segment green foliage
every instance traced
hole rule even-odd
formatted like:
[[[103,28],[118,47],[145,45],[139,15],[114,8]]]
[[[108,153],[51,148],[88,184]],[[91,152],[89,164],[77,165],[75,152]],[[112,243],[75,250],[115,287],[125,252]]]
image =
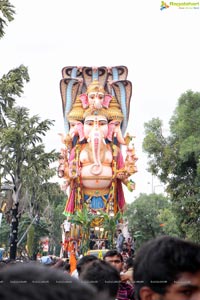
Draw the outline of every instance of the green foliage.
[[[47,185],[49,186],[48,190],[49,196],[48,194],[49,208],[49,213],[48,217],[49,227],[50,245],[51,249],[55,249],[56,247],[60,246],[60,241],[62,240],[61,231],[61,224],[63,224],[65,217],[63,214],[63,208],[65,205],[66,199],[66,195],[61,190],[59,185],[55,183],[51,183]],[[45,214],[46,216],[47,218],[47,214]]]
[[[160,194],[152,194],[148,195],[144,194],[140,194],[140,196],[132,203],[127,205],[127,209],[124,215],[127,217],[128,221],[129,230],[135,239],[137,250],[141,245],[142,243],[148,240],[156,237],[163,234],[172,235],[178,235],[179,233],[178,228],[177,230],[176,220],[173,213],[171,203],[169,199]]]
[[[172,159],[170,151],[170,146],[168,143],[167,139],[163,136],[162,131],[162,121],[158,118],[154,118],[149,122],[144,124],[145,128],[145,137],[143,143],[143,148],[145,152],[147,152],[149,160],[149,169],[148,169],[153,175],[157,175],[160,179],[162,181],[165,183],[165,178],[168,173],[169,168],[169,164],[165,162]]]
[[[13,196],[16,203],[27,202],[24,200],[31,200],[30,207],[32,209],[32,203],[37,202],[37,206],[40,201],[40,193],[44,195],[45,193],[44,183],[48,181],[55,173],[55,169],[50,168],[51,163],[57,160],[57,153],[53,150],[47,153],[46,154],[44,145],[42,143],[42,138],[54,123],[50,120],[39,121],[41,119],[37,116],[29,117],[29,110],[23,107],[16,107],[14,106],[10,109],[6,109],[5,112],[4,125],[1,131],[0,150],[0,170],[3,181],[12,184],[15,192]],[[30,209],[30,217],[33,212]],[[27,208],[27,203],[23,205]],[[14,251],[12,255],[14,256]]]
[[[15,103],[16,99],[16,97],[20,97],[22,95],[24,86],[24,82],[28,82],[29,80],[28,69],[24,66],[22,65],[18,67],[20,68],[16,68],[9,71],[8,74],[4,75],[3,76],[0,80],[0,126],[2,127],[6,126],[6,123],[4,114],[7,110],[7,112],[12,108]]]
[[[33,224],[34,232],[34,237],[32,247],[32,253],[33,257],[39,252],[40,248],[40,239],[45,236],[48,236],[50,233],[50,224],[45,221],[45,218],[43,221],[42,217],[39,221],[40,222],[36,222]]]
[[[19,228],[14,228],[14,221],[10,225],[12,236],[18,232],[20,237],[24,233],[36,214],[45,211],[48,213],[40,220],[39,224],[33,224],[32,228],[29,235],[34,228],[34,237],[33,250],[30,246],[30,251],[34,252],[34,247],[37,247],[38,240],[40,235],[39,229],[45,233],[50,231],[45,229],[51,226],[52,240],[56,236],[50,219],[52,215],[52,211],[57,207],[53,204],[55,199],[60,197],[59,193],[54,194],[52,185],[48,186],[48,182],[55,174],[55,168],[51,168],[50,164],[57,160],[58,154],[53,150],[47,153],[45,152],[45,148],[42,142],[47,132],[53,124],[54,120],[47,120],[41,121],[38,116],[29,117],[29,109],[15,106],[17,97],[21,97],[24,87],[24,83],[29,81],[29,76],[27,67],[20,65],[19,67],[11,70],[0,78],[0,125],[1,129],[0,134],[0,180],[7,183],[13,187],[13,193],[12,197],[15,203],[19,203],[19,212],[15,209],[15,217],[9,219],[16,219],[18,225],[18,220],[20,219]],[[13,21],[14,8],[8,0],[0,0],[0,39],[4,34],[4,29],[8,22]],[[15,258],[16,253],[17,235],[13,241],[9,241],[12,246],[12,258]],[[58,222],[62,221],[63,217],[61,213]],[[27,213],[20,217],[21,213],[25,211]],[[57,224],[55,229],[60,230]],[[25,239],[22,244],[25,248]],[[14,210],[11,209],[12,214]]]
[[[86,231],[91,228],[90,227],[92,222],[96,217],[96,216],[88,211],[88,208],[86,204],[84,204],[82,210],[76,211],[74,215],[73,216],[72,215],[71,222],[75,224],[80,225],[82,226],[83,230],[85,229]],[[88,230],[88,234],[89,236],[89,232]]]
[[[2,16],[0,18],[0,38],[2,38],[5,33],[4,27],[7,26],[7,21],[10,22],[14,19],[13,15],[15,14],[14,7],[8,0],[0,0],[0,11]]]
[[[172,203],[170,202],[167,207],[160,210],[158,215],[157,217],[159,221],[160,224],[163,224],[163,231],[166,235],[175,236],[180,236],[181,234],[178,228],[176,216],[173,211]]]
[[[93,221],[96,217],[95,215],[88,211],[88,208],[86,204],[84,204],[82,210],[78,211],[76,211],[74,215],[71,217],[70,222],[79,226],[80,226],[81,231],[82,235],[82,239],[81,250],[83,254],[87,252],[89,249],[89,240],[90,228]]]
[[[33,196],[29,200],[31,201],[30,205],[32,210],[28,210],[28,206],[23,208],[28,212],[29,218],[28,224],[30,224],[31,220],[38,213],[38,222],[37,220],[33,223],[34,233],[34,240],[29,252],[34,254],[38,252],[40,238],[47,235],[50,239],[49,245],[50,247],[50,252],[52,252],[55,247],[60,245],[61,238],[61,225],[65,218],[62,213],[65,202],[65,195],[60,189],[59,185],[56,183],[51,183],[46,183],[34,185],[31,189],[31,183],[28,189],[28,193]],[[23,215],[20,224],[23,223],[24,217]],[[23,246],[24,248],[25,246],[26,239],[24,239]],[[26,222],[26,227],[23,232],[27,229],[28,226]],[[25,203],[28,204],[28,198]],[[35,181],[32,183],[35,184]]]
[[[45,236],[48,236],[50,232],[49,231],[49,224],[42,219],[35,220],[35,222],[32,222],[32,220],[30,218],[29,221],[25,229],[21,234],[22,236],[27,230],[27,234],[24,239],[22,244],[20,244],[19,249],[27,249],[28,253],[28,257],[32,259],[36,259],[36,256],[40,249],[40,239]]]
[[[149,171],[153,174],[157,175],[161,181],[166,185],[168,193],[172,202],[174,211],[178,222],[179,230],[184,238],[189,238],[200,243],[199,236],[196,232],[200,232],[200,207],[199,203],[200,193],[199,187],[200,177],[200,138],[199,134],[200,122],[200,92],[195,93],[190,90],[181,95],[181,96],[178,100],[178,104],[170,121],[170,134],[168,137],[164,137],[158,132],[162,133],[162,122],[158,119],[153,119],[145,124],[145,137],[143,143],[143,149],[148,154],[149,160]]]
[[[9,239],[10,227],[8,223],[6,221],[4,217],[4,216],[3,214],[2,221],[0,229],[0,248],[3,247],[4,247],[7,252],[9,245]]]
[[[29,113],[28,109],[21,107],[13,107],[12,109],[6,112],[7,122],[7,126],[2,129],[1,134],[0,151],[1,149],[1,166],[3,175],[2,176],[8,181],[12,180],[15,185],[15,176],[20,177],[23,181],[30,173],[31,177],[35,171],[35,176],[41,171],[49,169],[49,163],[55,161],[57,158],[56,152],[52,151],[48,153],[45,153],[45,149],[43,144],[41,144],[42,138],[50,128],[53,124],[53,122],[49,120],[41,121],[38,116],[29,117]]]
[[[114,247],[114,238],[116,230],[117,224],[122,217],[122,214],[119,212],[113,216],[111,216],[107,213],[102,211],[100,215],[103,219],[102,227],[103,225],[104,231],[108,231],[108,241],[111,249],[115,248]]]

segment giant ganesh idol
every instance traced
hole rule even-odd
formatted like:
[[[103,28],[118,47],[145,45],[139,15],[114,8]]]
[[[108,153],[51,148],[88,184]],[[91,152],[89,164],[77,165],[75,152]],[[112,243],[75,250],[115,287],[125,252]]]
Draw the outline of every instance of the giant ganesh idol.
[[[60,83],[64,119],[66,134],[62,136],[62,141],[65,147],[61,149],[58,172],[59,176],[64,178],[64,187],[68,192],[68,197],[65,209],[65,214],[70,218],[77,210],[81,210],[86,203],[89,212],[96,214],[102,210],[111,215],[115,214],[119,211],[123,212],[125,202],[122,184],[126,185],[131,192],[135,187],[134,183],[130,177],[137,171],[135,164],[136,160],[132,136],[125,132],[127,128],[129,116],[130,102],[132,91],[132,83],[126,79],[129,70],[124,66],[119,66],[115,67],[65,67],[62,71],[63,78]]]

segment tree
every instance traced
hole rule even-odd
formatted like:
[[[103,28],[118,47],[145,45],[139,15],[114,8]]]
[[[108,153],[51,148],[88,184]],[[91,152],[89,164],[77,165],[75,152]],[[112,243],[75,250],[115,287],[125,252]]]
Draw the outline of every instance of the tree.
[[[136,245],[138,249],[142,243],[148,240],[156,237],[163,234],[178,235],[177,230],[176,222],[173,216],[173,212],[171,210],[171,204],[168,198],[165,197],[161,194],[152,194],[148,195],[144,194],[140,194],[140,195],[132,204],[127,204],[127,208],[125,212],[125,216],[127,217],[129,229],[136,240]],[[164,214],[167,209],[168,215]]]
[[[45,181],[50,176],[46,176],[49,172],[50,163],[57,159],[57,155],[54,150],[48,153],[45,152],[44,146],[42,143],[42,138],[54,123],[50,120],[39,121],[41,119],[37,116],[29,117],[28,109],[21,107],[13,107],[10,110],[6,109],[5,114],[5,124],[1,131],[0,154],[1,158],[0,163],[0,167],[4,181],[11,183],[13,187],[13,199],[12,216],[10,240],[10,258],[15,259],[16,255],[18,236],[19,208],[20,198],[21,200],[26,186],[26,182],[31,179],[34,180],[35,177],[41,177]]]
[[[23,92],[24,82],[29,82],[29,78],[28,69],[22,65],[17,68],[11,70],[0,79],[0,128],[6,127],[5,114],[6,111],[11,109],[15,103],[16,97],[20,97]],[[0,21],[0,38],[4,37],[4,27],[7,25],[7,21],[11,22],[14,18],[13,15],[15,14],[14,7],[8,0],[0,0],[0,10],[1,14]],[[1,166],[0,168],[0,188],[1,186]],[[0,132],[0,141],[2,137],[2,132]]]
[[[162,121],[158,119],[153,119],[147,123],[145,123],[145,137],[143,143],[143,149],[148,154],[149,162],[149,171],[153,174],[157,175],[161,181],[166,185],[168,193],[173,204],[173,206],[182,236],[189,238],[197,242],[200,242],[200,238],[199,234],[200,230],[200,204],[199,206],[200,192],[199,186],[200,178],[200,139],[199,135],[200,119],[200,93],[195,93],[189,90],[180,96],[178,100],[178,104],[170,121],[170,133],[168,137],[164,137],[162,134]]]
[[[23,94],[24,83],[29,81],[28,68],[22,65],[17,68],[11,70],[0,79],[0,126],[2,130],[0,132],[0,188],[1,186],[1,177],[5,181],[9,183],[13,193],[13,199],[11,231],[10,240],[10,257],[15,259],[16,253],[17,238],[18,232],[18,222],[21,212],[28,211],[31,223],[34,213],[37,212],[39,203],[41,199],[39,195],[46,193],[43,190],[44,184],[55,174],[54,170],[49,168],[49,164],[58,158],[54,151],[46,153],[42,142],[42,138],[53,124],[53,121],[47,120],[41,122],[38,116],[29,117],[27,108],[15,107],[17,97],[19,97]],[[5,27],[7,23],[13,20],[15,12],[14,7],[8,0],[0,0],[0,39],[5,33]],[[23,204],[23,210],[18,206]]]
[[[41,219],[39,223],[37,219],[33,224],[31,224],[30,228],[27,234],[27,245],[28,255],[30,259],[36,260],[38,252],[40,251],[40,239],[45,236],[49,235],[49,224],[48,224],[42,220]]]
[[[50,252],[54,254],[57,250],[59,244],[60,247],[60,242],[62,238],[61,229],[61,225],[64,221],[66,217],[64,216],[63,212],[66,200],[66,196],[64,192],[60,190],[60,186],[56,183],[48,182],[43,184],[43,193],[40,193],[40,195],[41,199],[38,199],[41,207],[42,211],[46,210],[45,214],[43,214],[40,218],[48,224],[49,235],[50,239]],[[45,209],[48,207],[48,210]]]
[[[2,38],[5,33],[5,29],[4,31],[5,26],[7,26],[7,21],[10,22],[14,20],[13,14],[14,15],[15,13],[13,4],[12,6],[8,0],[1,0],[0,3],[0,9],[2,16],[0,18],[0,38]]]
[[[4,218],[2,218],[2,221],[0,229],[0,243],[1,247],[5,248],[6,253],[7,253],[9,246],[8,239],[9,241],[9,233],[10,229],[8,224]]]
[[[24,82],[28,82],[29,80],[28,69],[24,66],[22,65],[17,68],[11,70],[5,75],[0,79],[0,126],[2,127],[6,126],[5,116],[4,113],[12,108],[16,101],[16,97],[20,97],[21,96],[23,92]]]
[[[49,248],[49,253],[58,253],[61,239],[61,233],[60,224],[62,224],[64,220],[63,209],[66,199],[64,192],[62,192],[58,183],[50,182],[47,180],[52,177],[52,169],[44,171],[41,177],[41,170],[36,177],[32,171],[31,175],[25,181],[25,187],[22,193],[24,197],[20,199],[19,212],[23,211],[23,215],[20,219],[19,230],[19,236],[20,238],[17,245],[23,250],[26,246],[26,241],[27,241],[29,257],[35,258],[39,248],[39,243],[41,238],[48,235],[50,239]],[[22,231],[22,224],[25,223]]]

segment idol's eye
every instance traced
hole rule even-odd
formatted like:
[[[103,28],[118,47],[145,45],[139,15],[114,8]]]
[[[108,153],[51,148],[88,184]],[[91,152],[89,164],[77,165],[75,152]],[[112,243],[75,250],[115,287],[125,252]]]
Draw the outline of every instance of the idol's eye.
[[[88,96],[89,99],[95,99],[95,93],[90,93]]]
[[[93,126],[94,122],[92,121],[86,121],[85,124],[89,126]]]
[[[104,95],[103,94],[99,94],[98,97],[100,100],[104,99]]]
[[[109,124],[106,122],[108,121],[100,121],[99,125],[102,126]]]

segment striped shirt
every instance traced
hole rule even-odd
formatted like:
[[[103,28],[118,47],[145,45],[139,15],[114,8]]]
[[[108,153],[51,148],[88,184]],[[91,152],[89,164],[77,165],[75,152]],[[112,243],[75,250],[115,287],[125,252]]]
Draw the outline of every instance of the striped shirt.
[[[136,299],[134,297],[134,289],[133,285],[129,284],[125,282],[120,282],[118,291],[117,296],[117,300],[132,300]]]

